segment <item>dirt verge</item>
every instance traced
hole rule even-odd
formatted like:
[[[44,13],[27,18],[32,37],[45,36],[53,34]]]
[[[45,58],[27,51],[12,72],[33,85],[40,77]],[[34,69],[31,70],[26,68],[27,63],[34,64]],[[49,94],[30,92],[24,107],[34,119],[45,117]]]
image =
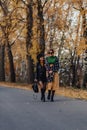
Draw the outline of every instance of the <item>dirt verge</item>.
[[[87,91],[85,90],[80,89],[76,89],[68,87],[64,88],[65,87],[61,87],[57,89],[59,90],[56,91],[56,94],[63,96],[74,98],[82,99],[87,100]],[[14,83],[4,82],[0,82],[0,86],[6,87],[17,88],[23,89],[30,90],[32,89],[32,85],[27,84],[23,83]]]

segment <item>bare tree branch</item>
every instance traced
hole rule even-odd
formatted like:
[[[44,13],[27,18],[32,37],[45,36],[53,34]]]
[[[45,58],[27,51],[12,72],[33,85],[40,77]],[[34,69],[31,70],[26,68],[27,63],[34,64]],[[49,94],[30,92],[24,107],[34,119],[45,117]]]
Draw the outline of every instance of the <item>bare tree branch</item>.
[[[22,30],[26,27],[24,26],[23,26],[20,31],[19,35],[17,35],[17,37],[15,39],[10,45],[11,46],[15,43],[18,38],[19,37],[20,37]]]
[[[44,7],[48,1],[49,0],[45,0],[44,4],[43,5],[43,9]]]
[[[73,7],[74,9],[79,11],[81,10],[75,7]]]

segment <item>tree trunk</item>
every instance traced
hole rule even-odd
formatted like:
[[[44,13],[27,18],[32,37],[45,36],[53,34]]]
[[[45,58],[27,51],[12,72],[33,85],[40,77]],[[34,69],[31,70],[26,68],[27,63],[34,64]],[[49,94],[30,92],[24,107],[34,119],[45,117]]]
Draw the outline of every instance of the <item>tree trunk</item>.
[[[5,54],[4,56],[5,50],[5,46],[4,45],[0,45],[0,81],[5,81],[5,70],[4,65],[5,67],[4,62]]]
[[[81,66],[79,62],[80,60],[80,56],[77,56],[77,60],[76,69],[76,86],[77,88],[81,88],[81,77],[82,75],[81,70]]]
[[[73,76],[72,79],[73,77],[72,82],[72,86],[75,87],[76,85],[76,65],[75,62],[72,66],[72,74]]]
[[[85,42],[86,45],[87,43],[87,25],[86,16],[86,12],[84,8],[82,8],[84,12],[82,17],[83,19],[83,26],[82,24],[83,31],[83,35]],[[86,88],[87,86],[87,48],[86,46],[85,53],[84,63],[83,67],[84,65],[84,70],[83,83],[83,87]]]
[[[74,54],[71,53],[71,64],[70,68],[71,74],[71,83],[74,88],[76,84],[76,60],[75,55],[75,51],[74,49]]]
[[[32,56],[27,56],[27,83],[31,84],[32,82],[33,84],[34,78],[34,70],[33,63],[31,57]]]
[[[44,22],[43,11],[43,7],[41,1],[42,0],[37,0],[37,5],[38,15],[38,19],[39,23],[38,26],[38,30],[40,34],[39,43],[40,43],[41,53],[45,54],[44,53],[45,49],[45,35]]]
[[[61,42],[59,46],[58,55],[59,60],[60,58],[60,57],[63,45],[64,45],[65,36],[65,32],[63,31],[61,39]]]
[[[33,71],[33,62],[29,53],[29,51],[32,45],[32,37],[33,33],[32,35],[33,21],[33,15],[32,2],[34,1],[30,0],[28,4],[27,13],[27,34],[26,45],[27,59],[27,81],[29,84],[33,82],[33,74],[34,76]]]
[[[15,72],[13,60],[13,54],[12,56],[11,45],[10,47],[9,42],[6,47],[7,47],[8,52],[8,56],[10,69],[10,80],[11,82],[15,82],[16,80],[15,76]]]
[[[87,88],[87,49],[85,52],[84,65],[84,70],[83,83],[83,87],[86,88]]]

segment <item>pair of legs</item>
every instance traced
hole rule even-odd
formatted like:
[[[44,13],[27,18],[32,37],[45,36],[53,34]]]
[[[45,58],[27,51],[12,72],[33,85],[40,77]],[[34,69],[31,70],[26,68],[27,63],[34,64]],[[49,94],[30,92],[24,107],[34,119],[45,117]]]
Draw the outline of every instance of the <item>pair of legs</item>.
[[[54,100],[55,89],[53,89],[53,82],[49,82],[51,83],[48,83],[48,94],[47,99],[53,102]]]
[[[54,101],[54,97],[56,89],[59,87],[59,76],[57,72],[55,72],[53,81],[52,82],[48,82],[48,88],[47,86],[48,90],[48,94],[47,99],[52,101],[53,102]]]
[[[41,90],[41,101],[45,102],[45,95],[46,87],[46,83],[41,81],[39,81],[39,85]]]

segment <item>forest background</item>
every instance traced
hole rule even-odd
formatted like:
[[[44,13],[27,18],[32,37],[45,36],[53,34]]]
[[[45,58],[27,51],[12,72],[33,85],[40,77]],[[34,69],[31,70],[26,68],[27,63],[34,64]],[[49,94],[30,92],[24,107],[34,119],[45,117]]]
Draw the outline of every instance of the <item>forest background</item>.
[[[87,88],[87,1],[85,0],[0,0],[0,81],[23,83],[27,83],[29,84],[33,83],[35,67],[37,62],[37,55],[40,53],[44,53],[46,57],[49,48],[53,48],[55,51],[55,55],[58,56],[60,64],[59,76],[60,80],[60,86],[64,86],[64,87],[68,86],[78,88]]]

